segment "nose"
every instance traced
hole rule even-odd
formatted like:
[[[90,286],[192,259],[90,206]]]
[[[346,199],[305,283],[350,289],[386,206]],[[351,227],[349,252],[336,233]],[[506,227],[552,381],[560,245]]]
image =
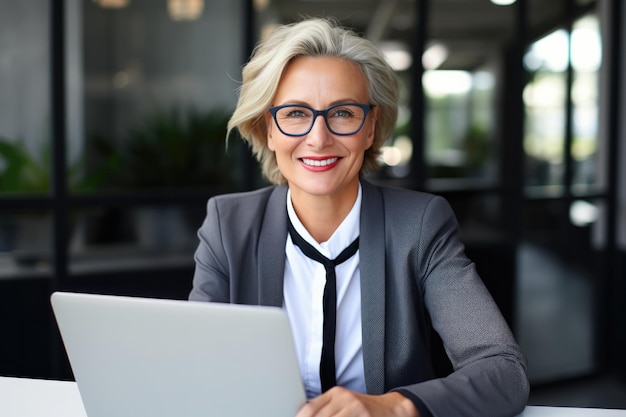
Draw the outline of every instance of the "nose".
[[[332,139],[332,135],[328,128],[324,119],[323,115],[319,114],[315,119],[313,125],[311,129],[305,138],[307,145],[320,149],[329,144]]]

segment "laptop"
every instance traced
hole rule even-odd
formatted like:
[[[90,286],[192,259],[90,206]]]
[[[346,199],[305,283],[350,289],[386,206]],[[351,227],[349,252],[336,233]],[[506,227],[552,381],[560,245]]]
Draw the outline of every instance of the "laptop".
[[[298,368],[290,326],[285,313],[279,308],[104,295],[56,292],[51,297],[51,303],[61,335],[88,417],[123,417],[127,416],[164,417],[184,416],[189,417],[211,416],[230,417],[293,417],[306,399]]]

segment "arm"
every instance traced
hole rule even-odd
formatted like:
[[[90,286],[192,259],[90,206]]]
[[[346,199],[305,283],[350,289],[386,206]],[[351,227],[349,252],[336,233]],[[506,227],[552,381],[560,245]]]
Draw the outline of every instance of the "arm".
[[[361,410],[368,416],[418,415],[417,410],[423,412],[422,416],[448,417],[467,416],[511,416],[522,410],[528,397],[528,382],[526,377],[524,359],[497,307],[476,272],[472,263],[464,254],[464,249],[457,237],[458,229],[452,210],[443,198],[421,195],[416,199],[413,193],[393,193],[386,196],[386,250],[392,255],[392,262],[386,265],[388,297],[392,297],[393,302],[386,305],[387,319],[393,322],[384,332],[389,338],[385,356],[387,389],[392,389],[397,396],[386,394],[376,396],[359,394],[335,388],[308,403],[297,417],[333,415],[332,411],[345,407],[347,411]],[[427,351],[414,343],[424,343],[421,334],[430,332],[424,327],[430,323],[422,318],[426,312],[443,340],[455,372],[446,378],[428,380],[429,376]]]
[[[452,210],[443,198],[434,198],[428,203],[421,222],[419,252],[420,286],[434,328],[440,336],[455,371],[447,377],[428,381],[398,389],[407,395],[419,398],[435,416],[513,416],[520,412],[526,404],[529,388],[525,370],[525,360],[497,306],[476,272],[474,264],[465,256],[463,246],[458,239],[458,226]]]
[[[282,268],[284,268],[284,239],[286,239],[286,212],[281,212],[286,197],[286,187],[267,187],[251,192],[226,194],[213,197],[208,201],[206,217],[198,232],[200,242],[195,254],[195,268],[192,291],[189,296],[189,300],[220,302],[256,305],[260,304],[280,306],[282,299]],[[259,263],[259,252],[263,261]],[[259,286],[259,277],[263,280]]]
[[[218,206],[215,199],[210,199],[207,204],[207,214],[198,232],[198,237],[200,242],[194,256],[195,266],[192,289],[189,296],[189,300],[194,301],[208,301],[229,302],[229,271],[226,253],[222,241],[222,234]]]

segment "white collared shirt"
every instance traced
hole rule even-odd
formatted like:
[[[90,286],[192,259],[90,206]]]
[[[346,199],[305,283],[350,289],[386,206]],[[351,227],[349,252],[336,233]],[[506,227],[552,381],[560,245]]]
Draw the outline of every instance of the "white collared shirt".
[[[286,259],[284,283],[284,308],[288,316],[294,337],[294,342],[301,374],[308,399],[321,394],[321,384],[319,375],[320,359],[322,346],[323,314],[323,294],[326,278],[324,266],[303,254],[299,248],[294,245],[288,234],[286,245]],[[337,293],[336,336],[335,349],[337,384],[358,392],[366,392],[362,350],[361,301],[359,259],[359,250],[355,255],[336,267]],[[354,205],[350,212],[328,241],[321,243],[316,242],[302,224],[295,213],[291,200],[291,193],[287,193],[287,207],[289,218],[297,232],[316,249],[329,259],[334,259],[359,236],[359,229],[361,198],[361,185]]]

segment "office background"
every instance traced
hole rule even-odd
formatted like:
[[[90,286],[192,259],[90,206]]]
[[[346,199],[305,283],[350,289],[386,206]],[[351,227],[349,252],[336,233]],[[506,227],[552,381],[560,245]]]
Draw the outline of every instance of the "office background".
[[[626,70],[625,6],[618,0],[518,0],[510,5],[497,5],[488,0],[50,0],[0,1],[0,375],[54,378],[72,378],[50,310],[48,296],[55,289],[184,299],[190,289],[197,229],[208,197],[220,193],[257,188],[265,184],[248,150],[235,137],[224,147],[225,121],[235,104],[240,70],[256,43],[274,24],[292,22],[302,16],[333,16],[377,43],[397,72],[402,87],[399,124],[383,151],[383,167],[370,181],[438,193],[450,201],[460,221],[463,241],[528,357],[530,382],[539,387],[604,374],[618,381],[626,380],[626,187]]]

